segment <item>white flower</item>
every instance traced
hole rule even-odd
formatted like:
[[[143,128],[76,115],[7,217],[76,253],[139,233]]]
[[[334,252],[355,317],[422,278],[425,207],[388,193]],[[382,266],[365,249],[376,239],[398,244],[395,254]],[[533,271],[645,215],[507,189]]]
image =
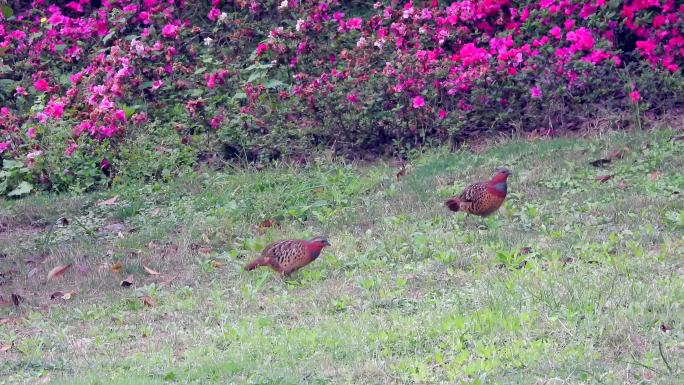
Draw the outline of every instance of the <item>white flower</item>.
[[[226,21],[228,16],[226,12],[223,12],[219,15],[218,20],[220,22],[224,22]]]
[[[296,23],[296,31],[299,32],[300,32],[304,23],[305,23],[304,20],[298,19]]]
[[[358,48],[363,48],[367,46],[367,41],[364,36],[360,37],[356,44]]]
[[[288,7],[288,0],[283,0],[278,8],[280,9],[284,9]]]
[[[204,40],[204,45],[208,47],[211,47],[213,44],[214,40],[210,37],[206,37]]]

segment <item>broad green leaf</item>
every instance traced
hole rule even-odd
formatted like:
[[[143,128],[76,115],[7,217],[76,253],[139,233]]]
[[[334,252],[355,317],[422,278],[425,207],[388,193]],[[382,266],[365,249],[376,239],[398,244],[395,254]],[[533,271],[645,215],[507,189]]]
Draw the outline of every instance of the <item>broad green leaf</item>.
[[[8,170],[20,168],[23,166],[23,163],[19,161],[6,159],[7,160],[3,160],[3,169]]]
[[[232,98],[235,100],[242,99],[246,99],[247,97],[246,93],[242,92],[237,92]]]
[[[256,71],[249,75],[247,82],[253,82],[258,79],[260,79],[266,76],[266,73],[261,71]]]
[[[152,81],[148,81],[146,82],[142,82],[144,83],[140,84],[138,88],[142,90],[143,89],[150,88],[152,85]]]
[[[264,86],[267,89],[272,89],[279,88],[285,86],[285,84],[281,81],[276,79],[272,79],[265,83]]]
[[[3,5],[0,9],[5,19],[7,19],[13,16],[14,14],[13,9],[10,7],[6,5]]]
[[[125,113],[126,119],[130,119],[133,114],[135,114],[136,110],[136,108],[135,107],[123,106],[122,109]]]
[[[6,53],[6,52],[10,50],[11,47],[10,46],[6,46],[4,47],[0,47],[0,55],[2,55]]]
[[[25,181],[23,181],[13,190],[11,191],[6,195],[11,196],[19,196],[27,194],[31,192],[33,188],[33,185]]]

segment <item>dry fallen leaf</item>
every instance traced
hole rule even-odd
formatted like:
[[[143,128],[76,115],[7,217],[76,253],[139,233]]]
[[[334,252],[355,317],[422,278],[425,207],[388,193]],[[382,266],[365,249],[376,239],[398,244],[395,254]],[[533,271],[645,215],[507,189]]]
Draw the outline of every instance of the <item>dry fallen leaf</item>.
[[[312,192],[315,193],[321,193],[325,190],[324,189],[323,187],[319,187],[312,189]]]
[[[213,259],[211,263],[214,268],[220,268],[222,265],[222,263],[218,261],[214,260]]]
[[[661,323],[660,328],[661,331],[666,333],[671,330],[673,329],[667,325],[663,323]]]
[[[158,216],[160,212],[160,209],[158,208],[156,208],[152,210],[150,214],[151,217],[154,218]]]
[[[153,275],[159,275],[160,273],[144,265],[143,266],[144,269],[148,274]]]
[[[158,286],[165,286],[169,284],[175,279],[178,277],[176,276],[172,276],[160,282]]]
[[[121,261],[117,261],[116,263],[112,265],[111,270],[113,272],[117,273],[122,269],[123,265]]]
[[[133,275],[130,275],[127,277],[122,281],[121,280],[120,286],[124,287],[128,287],[132,285],[134,281],[133,279]]]
[[[13,343],[6,344],[2,343],[4,344],[0,344],[0,352],[6,352],[12,349],[13,345]]]
[[[621,150],[617,149],[613,151],[612,151],[610,155],[610,158],[613,159],[620,159],[623,157],[623,153]]]
[[[202,238],[205,244],[206,243],[210,243],[210,239],[208,237],[206,233],[202,233]]]
[[[261,221],[259,224],[259,228],[268,228],[276,226],[280,225],[279,224],[276,220],[272,219],[268,219]]]
[[[102,201],[98,203],[98,206],[109,205],[113,205],[117,203],[118,197],[119,196],[115,196],[113,197]]]
[[[70,300],[76,293],[75,291],[61,292],[63,291],[56,291],[50,295],[51,300],[58,299]]]
[[[198,250],[200,253],[207,254],[212,252],[213,250],[212,248],[208,247],[200,247]]]
[[[55,278],[57,278],[64,274],[71,266],[71,264],[67,264],[69,265],[61,265],[54,268],[48,273],[47,279],[49,280]]]
[[[153,307],[156,305],[156,301],[152,297],[148,295],[145,295],[141,297],[142,302],[147,306],[152,307]]]
[[[656,170],[655,170],[649,174],[650,179],[653,181],[655,181],[660,177],[661,173],[660,171]]]
[[[613,178],[615,176],[613,175],[600,175],[602,176],[597,176],[595,179],[600,182],[605,182]]]

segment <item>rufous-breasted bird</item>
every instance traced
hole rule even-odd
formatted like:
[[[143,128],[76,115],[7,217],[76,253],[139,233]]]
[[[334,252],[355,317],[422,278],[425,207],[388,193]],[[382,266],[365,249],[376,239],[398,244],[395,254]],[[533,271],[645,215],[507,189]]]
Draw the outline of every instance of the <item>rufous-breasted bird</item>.
[[[456,197],[449,198],[445,203],[449,210],[456,212],[460,211],[478,216],[485,217],[493,213],[500,208],[506,197],[507,191],[507,179],[511,172],[507,169],[503,168],[499,168],[488,182],[480,182],[474,183],[468,186]]]
[[[331,244],[324,238],[320,237],[316,237],[309,240],[295,239],[282,240],[271,243],[265,247],[261,254],[261,256],[245,266],[245,270],[249,271],[261,266],[269,266],[283,276],[287,276],[315,260],[320,254],[322,249]]]

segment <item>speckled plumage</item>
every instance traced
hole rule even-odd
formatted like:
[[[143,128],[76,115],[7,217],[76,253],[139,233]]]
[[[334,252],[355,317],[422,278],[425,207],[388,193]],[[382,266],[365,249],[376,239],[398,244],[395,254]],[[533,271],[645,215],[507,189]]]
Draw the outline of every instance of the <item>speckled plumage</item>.
[[[460,211],[479,216],[485,217],[497,211],[504,202],[507,192],[507,178],[511,171],[504,169],[498,169],[490,181],[473,183],[465,188],[457,197],[453,197],[447,200],[445,204],[450,210],[456,212]]]
[[[324,247],[329,245],[328,241],[322,238],[318,237],[310,240],[292,239],[276,241],[266,246],[259,257],[244,268],[249,271],[261,266],[269,266],[282,275],[286,276],[305,266],[317,258]]]

